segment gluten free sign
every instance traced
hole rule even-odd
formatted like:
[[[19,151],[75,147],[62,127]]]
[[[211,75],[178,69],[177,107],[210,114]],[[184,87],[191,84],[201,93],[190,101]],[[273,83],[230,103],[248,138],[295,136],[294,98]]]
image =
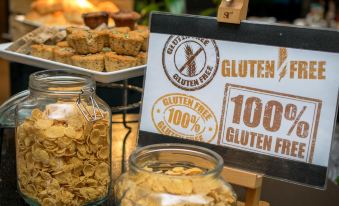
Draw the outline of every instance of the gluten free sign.
[[[291,159],[306,162],[312,163],[313,155],[322,103],[321,100],[264,90],[237,85],[231,84],[227,84],[225,88],[225,96],[224,100],[218,144],[225,145],[237,148],[243,148],[247,150]]]
[[[288,26],[259,24],[251,22],[243,22],[239,25],[221,24],[214,18],[190,16],[177,16],[168,14],[154,13],[151,19],[151,30],[147,70],[146,69],[141,121],[138,141],[140,145],[174,142],[193,144],[207,147],[219,153],[227,166],[253,171],[300,184],[320,188],[325,188],[330,151],[337,111],[339,83],[339,32],[324,30],[292,27]]]

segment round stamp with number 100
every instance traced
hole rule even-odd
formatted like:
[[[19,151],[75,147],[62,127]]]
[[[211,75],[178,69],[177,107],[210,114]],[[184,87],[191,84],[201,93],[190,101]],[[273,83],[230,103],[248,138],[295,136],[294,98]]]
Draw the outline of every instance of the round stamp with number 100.
[[[156,127],[160,134],[188,139],[196,141],[208,142],[209,143],[213,141],[217,135],[218,127],[217,120],[214,114],[210,108],[204,103],[195,97],[183,94],[177,93],[171,93],[173,94],[168,94],[161,97],[154,103],[152,110],[152,120],[155,127]]]

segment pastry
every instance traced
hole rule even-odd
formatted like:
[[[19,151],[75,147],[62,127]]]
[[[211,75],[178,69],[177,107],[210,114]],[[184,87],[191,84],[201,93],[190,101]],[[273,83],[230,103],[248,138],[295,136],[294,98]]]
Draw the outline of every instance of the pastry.
[[[72,64],[72,60],[71,58],[74,54],[75,56],[75,50],[73,48],[69,47],[56,47],[54,50],[54,57],[55,61],[62,63],[68,64]]]
[[[52,13],[58,11],[62,11],[63,9],[63,5],[62,1],[39,0],[35,0],[31,5],[32,10],[33,10],[39,13],[40,14],[45,14]]]
[[[102,1],[104,2],[99,2],[97,5],[97,9],[100,11],[110,12],[114,13],[119,11],[119,9],[113,2],[107,1]]]
[[[132,30],[134,30],[136,23],[141,17],[138,13],[133,11],[127,12],[119,11],[121,12],[111,13],[110,15],[113,19],[117,27],[128,27]]]
[[[75,55],[71,57],[72,63],[73,65],[95,71],[102,72],[104,69],[104,54],[99,53],[99,54],[80,55]]]
[[[147,26],[141,25],[137,25],[135,29],[136,30],[147,30],[148,32],[149,28]]]
[[[36,44],[31,46],[31,55],[37,57],[50,60],[54,60],[54,52],[55,46],[51,45]]]
[[[60,41],[62,42],[58,42],[56,45],[56,46],[61,47],[69,47],[68,43],[66,42],[68,41]]]
[[[85,27],[81,27],[71,26],[69,27],[67,27],[66,30],[67,35],[69,35],[75,32],[84,31],[88,31],[89,29]]]
[[[128,33],[110,33],[109,40],[111,49],[118,54],[124,55],[135,56],[138,54],[143,44],[144,40],[144,38],[139,34],[135,32],[130,32]]]
[[[102,52],[106,53],[107,52],[111,52],[112,51],[110,47],[104,47],[102,51]]]
[[[110,30],[106,29],[103,29],[95,31],[100,35],[102,35],[104,39],[104,47],[110,47],[109,42],[109,36]]]
[[[137,65],[143,65],[147,64],[147,52],[141,52],[136,56],[137,60]]]
[[[132,30],[128,27],[115,27],[109,30],[109,31],[113,33],[127,33],[131,31]]]
[[[83,24],[82,14],[86,13],[95,12],[96,10],[95,6],[91,3],[88,1],[81,1],[81,5],[76,4],[75,5],[73,1],[67,0],[69,1],[64,1],[64,14],[67,20],[72,23],[77,24]]]
[[[149,30],[147,29],[148,30],[143,29],[139,29],[134,31],[132,31],[137,33],[140,34],[143,38],[143,43],[141,49],[143,51],[147,51],[148,49],[149,34]]]
[[[122,69],[136,66],[137,62],[137,58],[129,56],[125,56],[119,55],[113,52],[109,52],[105,53],[105,68],[107,72],[110,72],[120,70]]]
[[[103,24],[108,25],[108,19],[109,17],[107,12],[90,12],[92,13],[87,13],[82,15],[82,16],[84,20],[85,25],[92,29],[94,29]]]
[[[109,38],[110,33],[127,33],[131,30],[130,29],[129,27],[115,27],[111,29],[104,29],[100,32],[103,32],[105,36],[105,47],[110,47]]]
[[[73,48],[75,49],[77,53],[82,54],[88,54],[92,53],[92,54],[96,53],[101,52],[104,47],[105,41],[105,34],[99,31],[94,31],[88,30],[90,31],[82,30],[75,30],[77,31],[73,31],[68,35],[67,40],[68,44]]]

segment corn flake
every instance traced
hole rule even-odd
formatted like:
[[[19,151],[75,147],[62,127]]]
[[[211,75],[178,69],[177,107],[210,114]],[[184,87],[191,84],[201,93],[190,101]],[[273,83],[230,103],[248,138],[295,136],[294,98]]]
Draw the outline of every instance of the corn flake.
[[[38,109],[33,109],[32,112],[32,118],[36,120],[41,119],[42,119],[43,115],[43,112]]]
[[[62,126],[53,126],[51,127],[47,129],[46,128],[45,135],[46,137],[52,139],[57,139],[55,138],[63,137],[64,135],[64,127]]]
[[[57,201],[55,199],[51,198],[44,198],[42,202],[43,205],[46,206],[56,206],[57,205]]]
[[[108,147],[101,147],[97,153],[97,157],[100,159],[107,159],[109,155],[109,152]]]
[[[92,165],[87,164],[89,165],[85,165],[83,169],[83,173],[84,175],[89,177],[93,175],[95,171],[95,167]]]
[[[93,144],[98,144],[98,143],[100,139],[100,131],[96,129],[92,131],[90,138],[90,142]]]
[[[47,163],[49,160],[49,156],[48,152],[45,151],[45,150],[38,148],[32,152],[32,159],[35,161],[39,162],[43,162]]]
[[[53,121],[48,119],[37,119],[35,123],[35,128],[42,130],[46,129],[52,126],[53,125]]]
[[[21,192],[27,196],[39,202],[40,205],[85,205],[97,200],[101,197],[107,195],[108,191],[110,177],[109,172],[110,156],[108,136],[109,121],[103,119],[93,123],[86,121],[74,103],[56,103],[46,106],[45,111],[37,109],[33,110],[30,117],[28,117],[17,127],[16,131],[18,183]],[[106,113],[105,118],[110,117]]]
[[[118,205],[159,206],[163,205],[163,201],[166,200],[162,198],[164,194],[168,194],[168,196],[171,200],[171,205],[178,205],[192,206],[199,205],[232,206],[236,205],[236,197],[230,187],[220,180],[210,176],[201,175],[205,173],[201,168],[195,168],[175,167],[171,169],[155,170],[147,165],[142,169],[146,170],[137,173],[131,172],[124,174],[118,181],[115,186],[115,197],[118,201]],[[194,197],[194,201],[190,201],[193,200],[185,197]]]
[[[95,171],[95,178],[99,180],[101,179],[105,179],[105,178],[109,177],[109,165],[108,167],[107,163],[101,162],[103,163],[100,163],[97,167]]]

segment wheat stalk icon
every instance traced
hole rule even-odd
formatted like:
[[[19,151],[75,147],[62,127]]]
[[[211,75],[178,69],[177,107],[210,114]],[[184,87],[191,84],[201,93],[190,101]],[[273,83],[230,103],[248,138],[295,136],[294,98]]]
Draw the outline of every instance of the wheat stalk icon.
[[[193,51],[192,47],[188,44],[186,44],[184,49],[185,51],[186,62],[191,61],[187,64],[188,71],[188,75],[189,77],[193,77],[196,73],[196,64],[195,60],[189,61],[191,60],[191,59],[194,54]]]
[[[280,48],[279,51],[279,58],[278,67],[279,71],[281,69],[280,73],[279,74],[279,81],[281,81],[281,79],[285,77],[287,70],[287,65],[283,63],[285,63],[287,59],[287,49],[285,48]]]

